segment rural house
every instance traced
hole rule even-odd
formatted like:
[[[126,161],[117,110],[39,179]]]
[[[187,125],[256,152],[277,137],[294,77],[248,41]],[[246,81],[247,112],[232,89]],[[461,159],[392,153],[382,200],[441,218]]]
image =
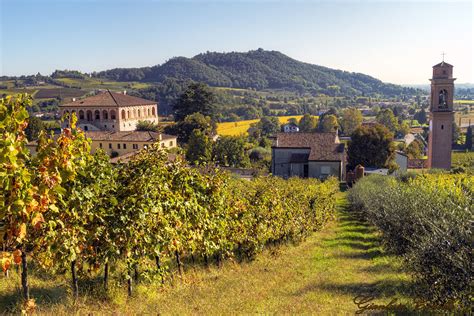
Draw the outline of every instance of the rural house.
[[[283,126],[283,130],[285,133],[294,132],[299,132],[299,128],[297,124],[293,123],[288,123],[284,125]]]
[[[295,176],[298,177],[308,177],[322,179],[332,176],[336,177],[340,180],[344,179],[345,175],[346,155],[345,145],[339,141],[337,132],[325,133],[307,133],[297,132],[295,133],[278,133],[275,138],[272,148],[272,162],[271,169],[273,175],[287,178]]]

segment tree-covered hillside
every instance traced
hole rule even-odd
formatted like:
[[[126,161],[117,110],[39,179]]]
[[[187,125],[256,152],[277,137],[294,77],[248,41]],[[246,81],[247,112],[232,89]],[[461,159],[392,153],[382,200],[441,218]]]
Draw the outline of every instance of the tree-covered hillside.
[[[119,81],[136,81],[161,82],[168,78],[180,80],[191,80],[204,82],[212,86],[222,87],[263,89],[279,89],[316,94],[321,93],[332,96],[346,96],[363,95],[370,96],[381,95],[389,97],[404,95],[410,95],[417,93],[415,89],[385,83],[375,78],[359,73],[354,73],[301,62],[291,58],[277,51],[268,51],[259,49],[243,53],[236,52],[226,53],[209,52],[197,55],[192,58],[178,57],[171,59],[164,64],[151,67],[137,68],[120,68],[94,73],[94,76]]]

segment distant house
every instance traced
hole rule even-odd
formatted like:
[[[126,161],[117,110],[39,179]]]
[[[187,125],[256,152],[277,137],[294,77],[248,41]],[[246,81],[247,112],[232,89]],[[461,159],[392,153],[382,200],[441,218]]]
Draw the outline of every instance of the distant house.
[[[85,136],[92,140],[91,151],[93,153],[100,148],[108,154],[112,156],[119,156],[140,150],[154,143],[160,143],[160,148],[173,148],[177,146],[177,137],[175,136],[149,131],[130,131],[126,132],[124,131],[120,132],[106,131],[88,131]]]
[[[299,128],[297,124],[293,123],[289,123],[284,125],[283,126],[283,132],[287,133],[292,132],[299,132]]]
[[[346,154],[345,145],[339,141],[337,133],[306,133],[300,132],[298,133],[278,133],[275,138],[272,148],[272,164],[271,166],[272,174],[278,176],[286,178],[293,177],[307,177],[324,179],[330,176],[334,176],[341,180],[345,177]]]

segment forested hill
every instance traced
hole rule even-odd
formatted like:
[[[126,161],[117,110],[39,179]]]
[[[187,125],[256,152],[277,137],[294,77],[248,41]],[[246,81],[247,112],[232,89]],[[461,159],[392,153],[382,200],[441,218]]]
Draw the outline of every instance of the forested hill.
[[[236,52],[226,53],[207,52],[190,58],[180,57],[173,58],[161,65],[141,68],[120,68],[94,73],[97,77],[120,81],[135,81],[162,82],[167,78],[181,80],[191,80],[204,82],[212,86],[240,88],[269,89],[280,89],[299,92],[322,93],[333,96],[372,95],[396,96],[416,93],[416,89],[385,83],[373,77],[359,73],[348,72],[302,62],[293,59],[277,51],[268,51],[260,49],[243,53]]]

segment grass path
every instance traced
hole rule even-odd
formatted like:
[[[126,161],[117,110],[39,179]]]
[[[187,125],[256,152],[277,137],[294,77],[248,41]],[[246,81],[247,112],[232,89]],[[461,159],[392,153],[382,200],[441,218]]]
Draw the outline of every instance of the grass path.
[[[386,304],[393,298],[405,299],[409,286],[409,278],[399,270],[400,262],[392,256],[385,254],[380,245],[380,240],[372,228],[354,218],[345,208],[346,198],[342,194],[337,219],[321,231],[314,234],[304,242],[296,246],[290,245],[268,250],[249,263],[239,264],[227,261],[222,268],[203,268],[189,269],[186,273],[185,281],[178,282],[172,287],[161,288],[150,285],[139,285],[136,289],[135,298],[127,301],[124,288],[112,295],[112,302],[102,303],[97,301],[91,302],[91,297],[73,307],[64,301],[53,303],[43,307],[40,311],[49,314],[67,314],[74,312],[81,314],[93,313],[148,314],[230,314],[270,313],[343,314],[352,314],[358,309],[352,300],[359,295],[370,295],[375,297],[374,303]]]

